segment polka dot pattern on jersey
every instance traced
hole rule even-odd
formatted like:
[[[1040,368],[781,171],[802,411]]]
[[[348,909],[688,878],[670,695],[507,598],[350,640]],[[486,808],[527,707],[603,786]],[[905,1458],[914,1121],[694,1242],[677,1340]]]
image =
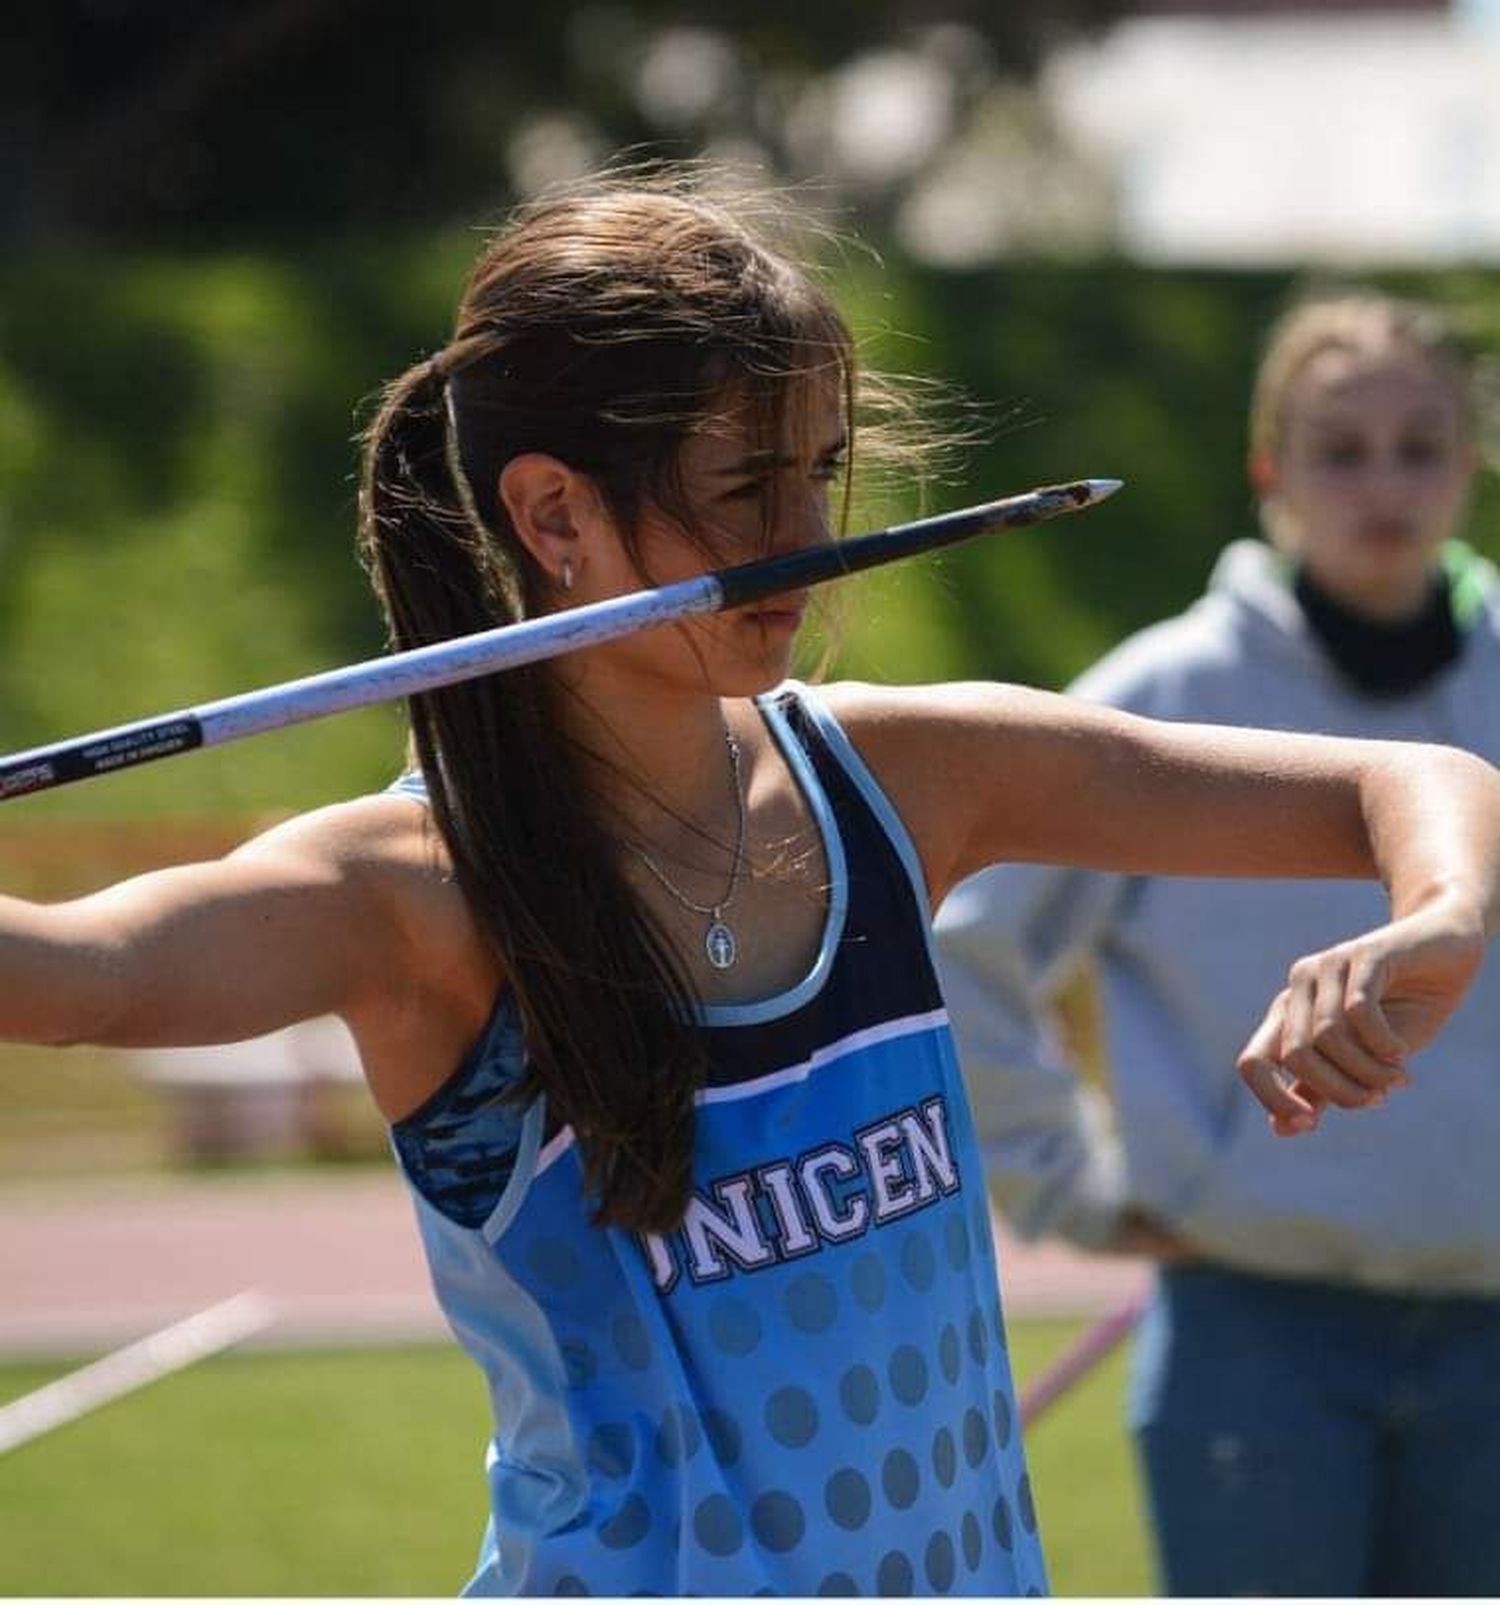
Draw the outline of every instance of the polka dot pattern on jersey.
[[[939,1593],[946,1593],[952,1588],[957,1572],[956,1552],[951,1537],[944,1531],[935,1532],[929,1541],[924,1556],[924,1569],[927,1581],[931,1588]]]
[[[680,1466],[698,1452],[702,1442],[702,1430],[695,1414],[683,1405],[675,1405],[668,1408],[662,1418],[655,1442],[656,1453],[664,1464],[670,1467]]]
[[[602,1423],[594,1428],[589,1439],[587,1451],[587,1463],[593,1471],[608,1478],[623,1478],[631,1471],[634,1462],[635,1444],[634,1434],[627,1425],[616,1423]]]
[[[973,1511],[965,1511],[961,1525],[961,1541],[965,1565],[970,1572],[974,1572],[979,1567],[983,1543],[983,1537],[978,1518]]]
[[[893,1509],[902,1510],[910,1508],[916,1501],[920,1487],[920,1474],[914,1457],[907,1450],[899,1448],[889,1451],[882,1464],[881,1481],[886,1500]]]
[[[759,1543],[776,1553],[784,1553],[794,1548],[801,1542],[806,1530],[806,1522],[801,1503],[789,1493],[773,1491],[758,1496],[751,1506],[751,1527]]]
[[[773,1438],[785,1448],[801,1448],[811,1441],[818,1429],[818,1410],[810,1394],[800,1386],[790,1386],[777,1390],[767,1401],[765,1412],[766,1424]]]
[[[937,1266],[936,1256],[930,1241],[924,1232],[913,1232],[908,1235],[902,1245],[900,1259],[902,1274],[908,1286],[915,1292],[921,1293],[930,1290],[935,1279]]]
[[[598,1361],[592,1348],[582,1339],[567,1339],[559,1346],[569,1385],[573,1387],[586,1387],[594,1380],[598,1370]]]
[[[825,1503],[829,1516],[839,1527],[849,1531],[856,1531],[864,1527],[871,1514],[873,1499],[869,1483],[863,1473],[856,1469],[845,1467],[829,1476],[825,1489]]]
[[[531,1594],[753,1596],[1016,1595],[1045,1582],[1000,1321],[987,1193],[938,992],[926,974],[925,913],[915,885],[895,889],[912,900],[915,940],[891,959],[880,914],[866,920],[860,899],[890,896],[889,876],[857,855],[837,882],[851,921],[829,948],[842,991],[826,1009],[819,995],[750,1024],[710,1022],[709,1076],[696,1110],[693,1191],[682,1221],[656,1235],[593,1227],[578,1147],[547,1134],[538,1167],[504,1228],[437,1243],[460,1325],[480,1311],[473,1347],[487,1353],[498,1429],[491,1472],[499,1537],[489,1580]],[[486,1252],[497,1261],[497,1287],[476,1294]],[[839,822],[849,817],[851,794],[834,799]]]
[[[825,1332],[833,1325],[838,1313],[838,1297],[830,1278],[817,1275],[804,1275],[797,1278],[787,1289],[784,1302],[788,1318],[794,1327],[802,1333],[815,1334]]]
[[[718,1409],[708,1409],[702,1419],[702,1427],[715,1460],[722,1468],[732,1469],[740,1458],[742,1443],[741,1429],[733,1417]]]
[[[941,1488],[947,1489],[953,1486],[957,1473],[957,1453],[953,1432],[946,1426],[942,1426],[934,1436],[931,1457],[933,1471]]]
[[[737,1505],[723,1494],[713,1494],[704,1499],[698,1506],[693,1515],[692,1530],[695,1542],[710,1555],[720,1557],[732,1555],[741,1547],[744,1539],[744,1528]]]
[[[993,1394],[993,1412],[995,1437],[997,1445],[1002,1450],[1008,1448],[1011,1441],[1013,1413],[1010,1403],[1004,1392],[996,1388]]]
[[[928,1367],[921,1351],[909,1344],[901,1344],[892,1354],[888,1368],[888,1376],[892,1393],[903,1405],[914,1406],[920,1405],[926,1396],[928,1387]]]
[[[651,1349],[644,1325],[638,1316],[631,1312],[625,1312],[615,1317],[610,1326],[613,1345],[621,1363],[633,1371],[642,1371],[648,1368],[651,1362]]]
[[[1027,1532],[1035,1534],[1037,1526],[1029,1476],[1023,1473],[1018,1487],[1017,1502],[1022,1523]]]
[[[748,1355],[759,1346],[763,1333],[761,1319],[754,1306],[737,1297],[726,1296],[716,1302],[709,1315],[709,1331],[714,1344],[725,1354],[738,1357]]]
[[[1015,1440],[1009,1385],[986,1306],[973,1298],[974,1231],[966,1208],[952,1208],[881,1241],[881,1255],[862,1245],[833,1265],[789,1265],[773,1302],[753,1305],[736,1290],[705,1290],[704,1327],[716,1352],[737,1361],[721,1404],[704,1414],[696,1443],[675,1411],[664,1413],[655,1440],[655,1454],[677,1468],[695,1451],[736,1477],[731,1489],[709,1491],[693,1506],[683,1540],[709,1557],[729,1562],[750,1550],[787,1557],[813,1547],[826,1564],[815,1585],[824,1596],[963,1593],[986,1574],[986,1556],[1013,1555],[1030,1503],[1019,1465],[994,1481],[993,1463]],[[645,1345],[645,1332],[614,1338],[621,1356]],[[866,1324],[889,1335],[883,1351],[862,1334]],[[848,1449],[848,1459],[830,1463],[823,1440]],[[821,1394],[811,1379],[821,1373],[830,1379]],[[751,1480],[748,1465],[763,1467],[763,1481]]]
[[[865,1364],[857,1364],[844,1372],[839,1387],[839,1396],[844,1413],[850,1421],[859,1426],[867,1426],[874,1422],[880,1410],[880,1384],[873,1371]]]
[[[646,1537],[651,1525],[650,1507],[640,1494],[630,1494],[616,1513],[599,1528],[599,1541],[610,1549],[627,1549],[641,1543]]]
[[[905,1553],[894,1549],[886,1553],[879,1562],[876,1577],[877,1590],[881,1595],[889,1597],[905,1597],[914,1593],[915,1575],[911,1562]]]
[[[881,1255],[861,1244],[837,1262],[787,1265],[772,1299],[751,1300],[738,1285],[706,1289],[694,1315],[726,1382],[717,1402],[703,1409],[668,1397],[651,1414],[598,1422],[587,1434],[582,1456],[599,1486],[619,1491],[586,1542],[620,1558],[664,1543],[671,1528],[704,1565],[736,1568],[815,1555],[822,1567],[809,1585],[826,1597],[964,1593],[995,1575],[996,1556],[1010,1563],[1035,1531],[1035,1514],[1023,1464],[1005,1459],[1019,1447],[1009,1381],[988,1301],[974,1298],[974,1234],[967,1208],[951,1208],[880,1241]],[[640,1314],[626,1308],[588,1336],[559,1334],[558,1350],[571,1387],[588,1388],[609,1374],[651,1377],[658,1343]],[[538,1277],[587,1283],[587,1273],[565,1246],[543,1238],[529,1246],[528,1265]],[[601,1574],[582,1567],[559,1578],[601,1592]],[[674,1510],[668,1494],[676,1479],[697,1492]],[[740,1571],[722,1572],[732,1592]]]
[[[958,1381],[962,1364],[961,1344],[957,1329],[952,1323],[946,1323],[939,1338],[938,1357],[940,1370],[945,1381],[951,1385]]]
[[[873,1254],[864,1253],[855,1261],[852,1276],[852,1289],[855,1300],[863,1310],[873,1314],[881,1309],[885,1301],[886,1285],[886,1272],[883,1262]]]

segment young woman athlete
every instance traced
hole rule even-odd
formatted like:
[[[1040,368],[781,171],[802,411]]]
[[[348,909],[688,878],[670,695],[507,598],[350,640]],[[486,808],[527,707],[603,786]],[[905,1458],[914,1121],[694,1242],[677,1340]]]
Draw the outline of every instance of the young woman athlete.
[[[1015,1413],[982,1175],[929,948],[929,914],[962,876],[1004,857],[1166,873],[1381,876],[1392,919],[1295,967],[1246,1053],[1247,1079],[1280,1123],[1381,1097],[1462,996],[1500,901],[1500,781],[1466,754],[1160,725],[999,685],[808,688],[786,680],[807,597],[793,594],[416,699],[411,712],[417,767],[389,791],[297,817],[216,862],[157,872],[61,907],[0,900],[0,1036],[27,1041],[181,1045],[249,1036],[325,1012],[348,1021],[412,1193],[439,1300],[492,1393],[491,1520],[471,1589],[489,1593],[1029,1593],[1046,1583]],[[403,648],[833,538],[830,494],[855,449],[861,387],[850,334],[815,280],[690,184],[611,182],[526,208],[487,247],[464,294],[451,342],[391,384],[367,440],[361,539],[397,647]]]

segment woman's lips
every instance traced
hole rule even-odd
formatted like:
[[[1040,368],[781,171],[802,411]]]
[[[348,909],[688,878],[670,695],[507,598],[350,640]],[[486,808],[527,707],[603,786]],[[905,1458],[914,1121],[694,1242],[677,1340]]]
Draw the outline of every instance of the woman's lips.
[[[746,618],[764,629],[795,631],[800,625],[805,613],[805,604],[782,603],[748,610]]]
[[[1399,545],[1411,542],[1418,538],[1420,531],[1411,521],[1402,519],[1366,519],[1357,528],[1358,537],[1368,543],[1376,545]]]

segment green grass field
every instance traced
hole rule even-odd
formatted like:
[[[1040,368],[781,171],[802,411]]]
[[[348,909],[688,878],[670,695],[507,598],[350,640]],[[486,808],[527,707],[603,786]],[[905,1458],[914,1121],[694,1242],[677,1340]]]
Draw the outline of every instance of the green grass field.
[[[139,1392],[0,1458],[0,1594],[100,1596],[247,1595],[452,1595],[466,1578],[483,1522],[484,1400],[476,1372],[456,1350],[421,1348],[221,1357]],[[1152,1589],[1129,1450],[1120,1424],[1121,1356],[1117,1355],[1037,1424],[1030,1441],[1033,1481],[1056,1592],[1074,1595],[1142,1594]],[[1018,1378],[1035,1375],[1078,1329],[1067,1323],[1018,1323],[1011,1336]],[[60,1367],[0,1367],[0,1401],[15,1397],[57,1376]]]

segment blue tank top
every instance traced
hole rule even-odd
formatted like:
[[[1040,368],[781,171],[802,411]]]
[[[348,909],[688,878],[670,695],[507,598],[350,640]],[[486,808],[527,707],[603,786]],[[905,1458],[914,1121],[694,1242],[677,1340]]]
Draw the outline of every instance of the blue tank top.
[[[481,1041],[435,1097],[393,1128],[441,1307],[488,1380],[495,1425],[487,1460],[492,1515],[470,1594],[1025,1594],[1045,1591],[1045,1575],[1015,1409],[983,1175],[932,958],[920,868],[905,828],[835,721],[803,687],[785,686],[759,704],[822,833],[831,883],[826,929],[813,969],[789,991],[757,1003],[702,1008],[712,1067],[698,1097],[692,1196],[681,1228],[658,1236],[590,1225],[572,1130],[549,1128],[544,1105],[496,1102],[522,1070],[519,1022],[503,996]]]

